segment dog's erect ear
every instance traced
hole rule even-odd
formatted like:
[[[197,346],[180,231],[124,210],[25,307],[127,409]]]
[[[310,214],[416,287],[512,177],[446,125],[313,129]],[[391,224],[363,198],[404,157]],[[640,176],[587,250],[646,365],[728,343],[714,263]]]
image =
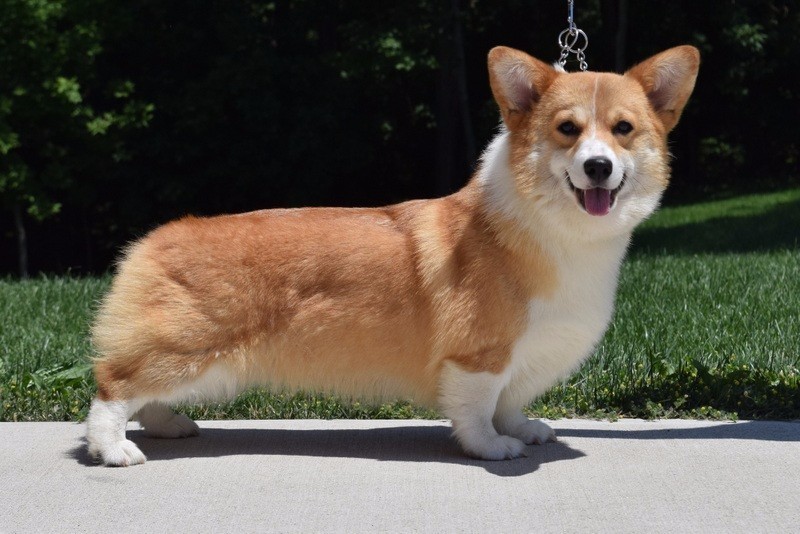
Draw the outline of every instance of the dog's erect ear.
[[[499,106],[504,121],[509,130],[514,130],[524,115],[531,111],[558,73],[554,68],[520,51],[506,47],[495,47],[489,52],[488,61],[491,88],[495,99]]]
[[[654,109],[667,130],[671,130],[677,123],[684,107],[694,87],[698,72],[700,61],[699,51],[693,46],[686,45],[669,49],[650,58],[630,69],[625,75],[636,79],[643,87]]]

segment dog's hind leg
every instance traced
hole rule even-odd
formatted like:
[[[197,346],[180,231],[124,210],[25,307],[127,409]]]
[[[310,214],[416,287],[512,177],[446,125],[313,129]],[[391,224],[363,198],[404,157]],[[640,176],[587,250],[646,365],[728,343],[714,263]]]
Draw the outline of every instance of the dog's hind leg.
[[[177,365],[155,366],[140,358],[107,358],[95,361],[95,375],[98,387],[98,396],[93,400],[87,422],[87,438],[89,454],[101,460],[107,466],[126,466],[144,463],[146,458],[136,445],[125,437],[127,421],[139,412],[139,419],[150,435],[162,437],[177,437],[189,435],[196,431],[196,426],[184,416],[176,416],[164,405],[148,406],[153,400],[164,396],[172,384],[179,384],[182,380],[193,379],[198,372],[186,373]],[[170,355],[159,355],[160,361],[169,363]]]
[[[109,358],[97,360],[95,364],[95,375],[98,386],[98,396],[94,399],[87,421],[87,438],[90,454],[101,459],[104,464],[112,466],[124,466],[142,463],[147,459],[133,442],[125,439],[126,422],[133,417],[139,421],[147,436],[161,438],[179,438],[197,435],[199,427],[185,415],[176,414],[168,407],[169,403],[187,400],[231,398],[235,395],[242,384],[239,379],[239,374],[222,363],[211,365],[202,360],[198,362],[179,354],[158,354],[153,361],[130,358]]]
[[[88,452],[90,456],[100,459],[107,466],[126,466],[144,463],[147,458],[134,443],[125,437],[126,424],[129,419],[145,402],[140,400],[103,400],[98,397],[93,400],[87,420],[87,432]]]
[[[199,435],[199,426],[188,417],[182,414],[177,414],[172,411],[168,405],[157,402],[151,402],[141,408],[135,417],[143,428],[145,433],[148,437],[163,438],[181,438]]]

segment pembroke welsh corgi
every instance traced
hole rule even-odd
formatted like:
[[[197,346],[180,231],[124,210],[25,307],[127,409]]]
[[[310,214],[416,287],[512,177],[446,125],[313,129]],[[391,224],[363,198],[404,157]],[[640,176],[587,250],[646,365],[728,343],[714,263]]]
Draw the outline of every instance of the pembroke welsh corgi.
[[[88,452],[108,465],[142,464],[146,456],[125,435],[127,421],[135,417],[149,436],[175,438],[196,435],[199,427],[186,416],[172,413],[169,404],[197,399],[229,397],[256,383],[378,399],[406,398],[435,408],[452,421],[454,435],[468,455],[491,461],[522,456],[526,445],[555,439],[549,425],[526,417],[521,408],[570,373],[591,353],[611,319],[619,269],[634,227],[654,211],[669,180],[668,132],[675,126],[695,84],[700,55],[693,46],[679,46],[654,56],[624,73],[565,72],[511,48],[496,47],[488,55],[490,85],[502,117],[501,130],[485,150],[476,173],[463,189],[445,198],[412,201],[381,208],[278,209],[206,218],[187,217],[159,227],[127,249],[93,328],[97,390],[87,421]]]

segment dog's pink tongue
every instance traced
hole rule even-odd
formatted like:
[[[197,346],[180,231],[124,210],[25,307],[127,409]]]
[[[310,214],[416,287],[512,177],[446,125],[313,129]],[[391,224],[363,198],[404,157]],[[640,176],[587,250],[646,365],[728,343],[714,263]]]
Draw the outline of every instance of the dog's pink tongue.
[[[584,190],[585,208],[588,213],[595,216],[602,216],[607,214],[610,210],[611,201],[610,190],[602,188],[596,188],[592,189]]]

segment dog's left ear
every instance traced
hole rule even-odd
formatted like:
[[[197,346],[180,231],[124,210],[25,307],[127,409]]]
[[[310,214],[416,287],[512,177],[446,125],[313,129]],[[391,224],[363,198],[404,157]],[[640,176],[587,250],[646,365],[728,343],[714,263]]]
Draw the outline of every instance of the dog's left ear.
[[[627,71],[624,75],[636,79],[643,87],[650,102],[668,132],[676,125],[685,106],[693,90],[699,69],[700,57],[699,51],[693,46],[686,45],[669,49],[646,60]]]

